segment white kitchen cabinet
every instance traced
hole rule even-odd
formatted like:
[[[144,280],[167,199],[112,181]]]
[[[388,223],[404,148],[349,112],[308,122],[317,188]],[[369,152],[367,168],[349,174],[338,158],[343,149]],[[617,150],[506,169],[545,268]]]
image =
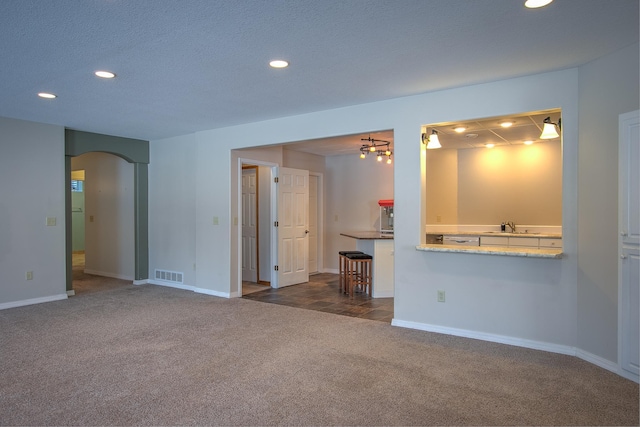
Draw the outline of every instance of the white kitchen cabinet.
[[[480,246],[492,246],[509,247],[509,238],[501,236],[480,236]]]
[[[558,249],[562,248],[562,239],[554,238],[540,238],[539,245],[540,248],[558,248]]]
[[[480,246],[506,247],[539,249],[562,249],[562,238],[548,238],[526,237],[489,236],[481,236],[480,241]]]
[[[539,245],[539,238],[521,237],[509,237],[508,239],[509,243],[509,247],[530,248],[534,249],[538,249]]]

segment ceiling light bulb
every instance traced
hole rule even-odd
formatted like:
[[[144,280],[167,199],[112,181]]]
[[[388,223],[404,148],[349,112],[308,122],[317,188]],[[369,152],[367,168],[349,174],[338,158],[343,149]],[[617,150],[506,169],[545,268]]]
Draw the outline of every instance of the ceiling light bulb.
[[[390,156],[391,154],[391,152],[388,148],[385,153],[386,156]]]
[[[489,143],[485,145],[487,148],[491,148],[495,147],[495,144],[491,143]]]
[[[107,71],[96,71],[95,74],[98,77],[107,79],[111,79],[115,77],[116,76],[114,73]]]
[[[507,121],[500,123],[500,126],[504,128],[508,128],[512,126],[513,124],[513,122]]]
[[[526,145],[532,145],[533,143],[533,141],[531,140],[527,140],[523,142]]]
[[[371,145],[369,149],[370,152],[375,152],[376,150],[376,149],[375,145]]]
[[[392,162],[391,158],[389,156],[386,162],[387,164],[391,164]]]
[[[380,162],[382,161],[382,156],[379,154],[377,157],[377,161]]]
[[[554,0],[526,0],[524,4],[526,8],[538,8],[543,7],[551,3]]]
[[[361,159],[365,159],[366,156],[364,152],[361,152],[360,157]]]
[[[289,63],[287,61],[283,60],[273,60],[268,64],[273,68],[284,68],[288,67]]]
[[[57,97],[57,95],[51,93],[41,92],[37,94],[39,95],[38,96],[42,98],[49,99],[53,99]]]
[[[454,128],[454,131],[458,133],[463,133],[466,129],[466,127],[461,126],[457,126],[459,127]]]

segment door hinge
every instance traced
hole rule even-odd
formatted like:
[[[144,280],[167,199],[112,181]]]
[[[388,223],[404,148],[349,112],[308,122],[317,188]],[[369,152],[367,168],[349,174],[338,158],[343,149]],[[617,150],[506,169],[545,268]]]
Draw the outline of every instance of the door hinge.
[[[274,183],[278,183],[279,181],[279,177],[274,177]]]
[[[277,265],[275,265],[274,268],[275,271],[279,271],[279,266]]]
[[[279,222],[277,221],[274,222],[274,227],[278,227],[279,226]]]

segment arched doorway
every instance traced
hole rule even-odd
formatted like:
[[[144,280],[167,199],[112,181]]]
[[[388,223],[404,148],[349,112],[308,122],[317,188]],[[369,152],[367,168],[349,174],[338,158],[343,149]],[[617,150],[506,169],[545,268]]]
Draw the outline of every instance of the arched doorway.
[[[134,271],[134,284],[145,283],[148,278],[148,177],[149,151],[149,145],[148,141],[125,138],[66,129],[65,134],[65,195],[66,213],[65,217],[66,233],[66,287],[67,293],[73,294],[72,279],[72,216],[71,180],[71,158],[83,154],[91,152],[101,152],[113,154],[134,165]]]

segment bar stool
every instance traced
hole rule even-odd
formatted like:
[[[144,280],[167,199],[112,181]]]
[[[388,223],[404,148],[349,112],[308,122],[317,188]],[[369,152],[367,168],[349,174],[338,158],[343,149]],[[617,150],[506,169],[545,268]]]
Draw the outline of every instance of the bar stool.
[[[366,292],[368,287],[368,293],[371,298],[372,294],[372,256],[367,254],[362,253],[360,254],[346,254],[345,256],[347,260],[346,269],[346,282],[350,297],[354,296],[354,286],[361,286],[363,292]]]
[[[339,291],[342,293],[348,293],[347,283],[346,276],[348,259],[346,257],[347,254],[364,254],[360,251],[339,251]]]

